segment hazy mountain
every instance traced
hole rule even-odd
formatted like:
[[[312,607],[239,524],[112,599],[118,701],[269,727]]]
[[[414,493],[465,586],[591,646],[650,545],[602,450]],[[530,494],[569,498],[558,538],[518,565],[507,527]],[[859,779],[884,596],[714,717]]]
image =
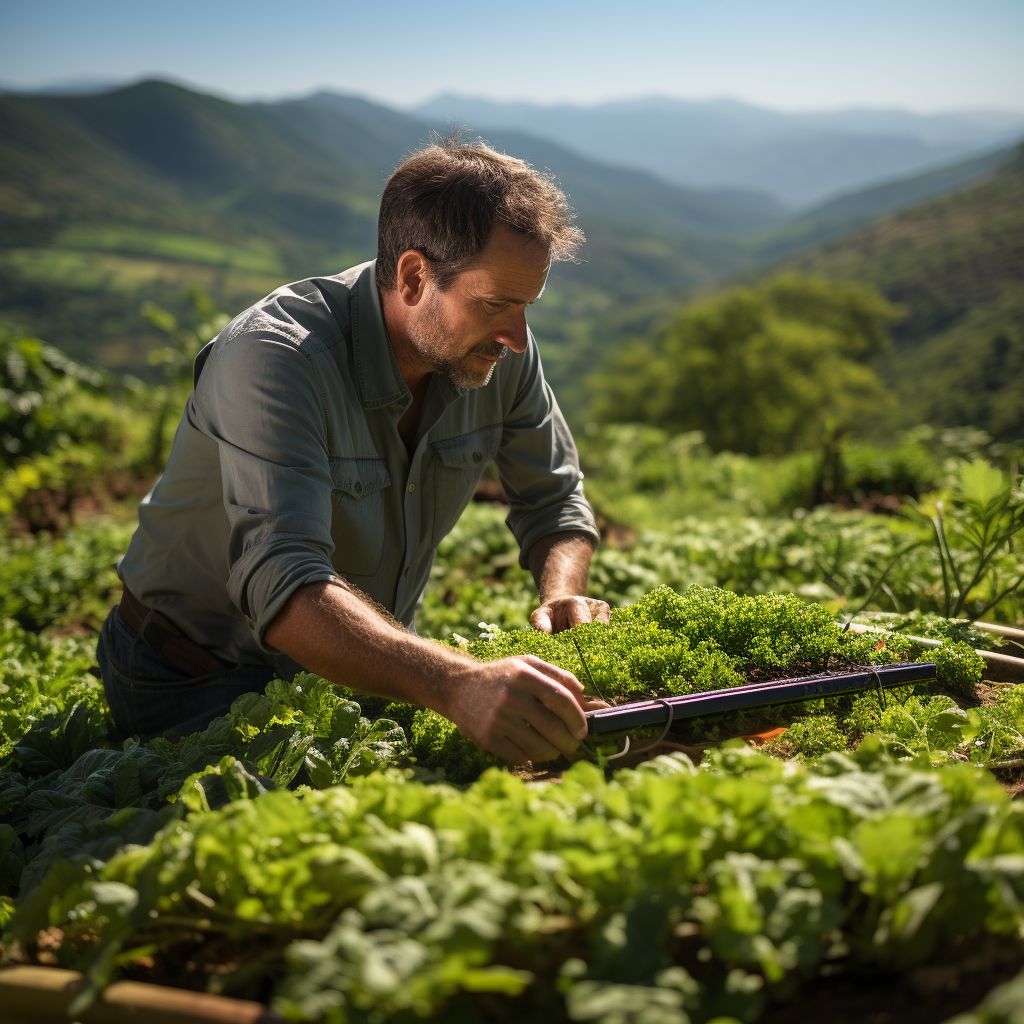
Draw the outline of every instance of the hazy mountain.
[[[1024,111],[1016,113],[980,110],[965,112],[930,114],[919,114],[897,109],[862,108],[841,110],[829,113],[811,113],[794,115],[806,125],[815,125],[825,128],[839,128],[861,134],[902,135],[913,136],[927,143],[949,143],[980,148],[991,144],[995,140],[1015,137],[1024,131]]]
[[[752,239],[752,248],[759,259],[775,260],[840,237],[857,227],[964,187],[1016,158],[1017,147],[1007,147],[981,156],[907,178],[900,179],[840,196],[800,214],[780,226]]]
[[[76,356],[140,370],[157,339],[139,316],[142,303],[153,300],[183,314],[187,289],[202,288],[223,309],[234,312],[285,280],[335,271],[374,254],[377,203],[386,175],[402,155],[428,141],[437,125],[362,99],[326,93],[275,103],[235,103],[164,82],[145,82],[97,95],[0,96],[0,323],[36,333]],[[698,291],[755,271],[763,262],[982,177],[1003,180],[999,153],[843,197],[789,221],[781,204],[753,190],[682,189],[647,171],[592,160],[562,141],[497,127],[485,136],[495,145],[552,171],[570,195],[588,239],[580,265],[557,267],[543,301],[531,315],[552,378],[569,408],[583,406],[582,381],[600,355],[626,335],[636,335]],[[940,333],[973,308],[989,327],[1003,322],[1014,286],[1015,230],[996,198],[987,201],[987,219],[977,212],[977,198],[964,206],[958,191],[953,223],[933,238],[904,241],[896,257],[875,258],[903,220],[890,218],[850,238],[848,249],[819,249],[807,268],[856,277],[870,272],[889,294],[913,307],[900,337],[901,345]],[[961,279],[927,269],[966,253],[962,279],[979,270],[981,291],[1001,281],[998,302],[963,289]],[[725,102],[711,107],[756,123],[761,112]],[[921,309],[934,312],[947,303],[947,318],[921,323]],[[965,239],[953,231],[965,218],[972,226]]]
[[[238,104],[156,80],[94,96],[6,97],[0,112],[4,132],[0,140],[6,167],[31,167],[31,174],[19,179],[25,188],[45,190],[54,181],[53,160],[68,170],[68,160],[83,164],[79,172],[86,181],[134,169],[143,193],[156,184],[176,186],[183,198],[201,202],[216,196],[218,213],[257,214],[293,233],[323,234],[323,223],[298,223],[279,216],[271,196],[301,195],[363,211],[397,159],[430,138],[432,125],[368,101],[325,93],[279,103]],[[581,211],[612,220],[622,219],[634,228],[730,237],[781,222],[786,210],[763,194],[726,189],[686,190],[671,186],[646,172],[602,165],[551,141],[519,132],[495,131],[487,139],[554,171]],[[74,188],[62,174],[70,198]]]
[[[596,213],[637,224],[712,236],[735,236],[781,222],[788,215],[785,207],[762,192],[723,188],[687,189],[672,186],[643,169],[628,169],[587,158],[556,141],[523,131],[496,128],[483,135],[489,143],[554,173],[581,212]],[[277,109],[291,119],[297,110],[308,114],[314,111],[327,120],[341,115],[360,131],[352,134],[376,144],[377,151],[367,155],[378,166],[389,168],[410,148],[410,139],[425,141],[431,132],[444,133],[451,128],[443,123],[417,120],[366,100],[320,92],[307,99],[276,105]],[[335,136],[340,151],[349,152],[348,132]]]
[[[377,201],[387,174],[401,156],[430,139],[431,125],[364,100],[325,94],[278,103],[238,104],[156,80],[93,96],[9,96],[0,98],[0,224],[3,228],[0,273],[6,320],[69,347],[74,354],[137,367],[145,362],[145,347],[135,344],[126,327],[144,298],[174,304],[187,281],[204,288],[229,310],[251,301],[281,280],[336,270],[374,254]],[[570,329],[568,318],[582,310],[595,315],[618,297],[639,298],[662,290],[677,296],[750,266],[750,256],[733,238],[751,226],[768,229],[785,215],[776,202],[758,195],[678,189],[644,172],[606,167],[551,142],[516,133],[495,133],[492,142],[554,171],[570,195],[591,241],[579,266],[557,272],[536,323],[554,341],[552,362],[558,364],[559,342]]]
[[[855,110],[816,114],[796,114],[767,110],[730,100],[690,101],[653,98],[612,102],[589,106],[506,103],[445,94],[415,108],[416,115],[468,126],[485,133],[498,128],[513,128],[553,138],[591,158],[616,164],[640,167],[685,187],[727,187],[768,193],[790,206],[806,207],[842,193],[943,165],[1011,142],[1024,133],[1024,115],[984,112],[947,115],[919,115],[898,111]]]
[[[71,78],[51,83],[38,87],[28,88],[5,82],[0,82],[0,94],[45,95],[64,95],[95,94],[118,88],[123,84],[110,79],[86,76],[88,77]]]
[[[1024,439],[1024,404],[1021,400],[1024,371],[1024,148],[1022,144],[1010,153],[989,174],[969,186],[888,217],[792,260],[787,266],[797,271],[871,283],[902,309],[903,317],[894,327],[894,349],[885,366],[886,379],[901,400],[893,418],[900,427],[923,421],[939,424],[981,426],[999,439]]]

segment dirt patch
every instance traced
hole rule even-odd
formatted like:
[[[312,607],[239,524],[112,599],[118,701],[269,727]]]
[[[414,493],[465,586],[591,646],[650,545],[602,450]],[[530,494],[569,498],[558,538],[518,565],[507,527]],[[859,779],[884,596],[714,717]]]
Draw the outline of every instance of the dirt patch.
[[[960,962],[917,968],[902,974],[855,974],[816,979],[803,988],[792,1004],[770,1008],[759,1020],[758,1024],[804,1024],[826,1020],[830,1024],[940,1024],[956,1014],[972,1010],[995,988],[1013,978],[1020,968],[1021,950],[1017,948],[983,958],[977,955],[967,956]]]
[[[18,504],[10,528],[11,534],[17,536],[33,536],[42,532],[58,536],[71,526],[106,513],[126,502],[135,502],[142,498],[152,486],[152,477],[141,478],[117,469],[87,480],[61,487],[42,487],[25,494]]]

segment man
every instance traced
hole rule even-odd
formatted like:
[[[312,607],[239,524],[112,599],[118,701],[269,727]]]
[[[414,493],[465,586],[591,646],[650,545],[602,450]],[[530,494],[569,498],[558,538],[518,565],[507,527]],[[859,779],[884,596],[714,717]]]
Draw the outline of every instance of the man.
[[[597,529],[583,494],[575,447],[543,376],[524,310],[542,295],[551,260],[570,258],[582,239],[562,192],[526,164],[482,146],[448,141],[410,156],[391,176],[381,200],[378,259],[338,275],[284,286],[236,318],[197,356],[194,383],[164,474],[140,507],[139,527],[120,566],[125,596],[105,622],[97,651],[114,718],[123,733],[183,735],[227,710],[234,697],[304,668],[361,690],[433,708],[453,720],[464,734],[507,761],[543,760],[571,754],[586,731],[583,688],[573,674],[529,656],[484,663],[416,636],[411,627],[438,543],[461,515],[486,464],[494,457],[512,505],[508,521],[539,589],[540,605],[530,618],[535,628],[551,631],[609,616],[607,604],[583,596]]]

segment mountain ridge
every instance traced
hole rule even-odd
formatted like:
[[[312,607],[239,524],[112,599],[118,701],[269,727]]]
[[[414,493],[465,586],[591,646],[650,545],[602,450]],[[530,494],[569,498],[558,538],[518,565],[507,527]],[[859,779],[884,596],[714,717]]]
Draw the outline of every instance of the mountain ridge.
[[[286,280],[334,272],[373,255],[378,197],[389,171],[400,158],[443,128],[365,99],[325,91],[280,102],[239,103],[194,92],[178,83],[149,80],[99,96],[0,96],[0,284],[6,325],[43,336],[80,358],[145,373],[146,351],[162,341],[140,324],[138,307],[150,300],[187,316],[182,297],[189,287],[202,287],[224,310],[235,312]],[[680,189],[645,171],[593,161],[559,141],[506,128],[489,132],[487,141],[554,173],[569,192],[589,241],[579,266],[555,269],[545,300],[531,314],[531,324],[545,345],[545,363],[565,407],[582,408],[584,372],[620,337],[646,328],[696,293],[760,273],[767,263],[798,254],[902,210],[948,196],[999,173],[1001,162],[1021,159],[1018,151],[999,151],[842,197],[794,217],[757,192]],[[980,305],[985,331],[1006,322],[1003,306]],[[970,242],[986,260],[984,232]],[[988,201],[989,220],[999,217],[997,200]],[[801,269],[814,273],[814,254]]]
[[[1024,404],[1019,400],[1024,369],[1024,141],[1007,154],[987,175],[962,187],[863,226],[823,246],[794,257],[784,265],[794,271],[871,284],[904,312],[893,328],[894,348],[879,365],[897,397],[899,407],[891,416],[894,428],[926,421],[939,426],[979,426],[997,440],[1016,443],[1024,439]]]
[[[832,113],[786,113],[735,101],[678,101],[662,99],[652,105],[634,100],[584,106],[492,102],[448,93],[413,108],[418,115],[470,125],[480,131],[528,125],[533,134],[548,135],[592,158],[642,166],[674,184],[700,188],[713,181],[720,185],[767,191],[786,205],[807,208],[843,192],[937,167],[1013,141],[1024,133],[1024,115],[985,111],[979,114],[919,115],[904,111],[845,110]],[[679,149],[678,139],[686,139],[686,150]]]

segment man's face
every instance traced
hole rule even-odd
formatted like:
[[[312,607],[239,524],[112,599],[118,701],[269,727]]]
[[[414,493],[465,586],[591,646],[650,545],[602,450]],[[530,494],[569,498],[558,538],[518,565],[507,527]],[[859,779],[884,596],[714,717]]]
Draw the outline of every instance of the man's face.
[[[473,266],[456,277],[443,292],[429,281],[409,333],[410,343],[421,362],[459,387],[478,388],[488,383],[498,361],[510,350],[520,354],[527,347],[526,306],[538,299],[543,290],[549,267],[548,250],[499,224],[495,227]]]

